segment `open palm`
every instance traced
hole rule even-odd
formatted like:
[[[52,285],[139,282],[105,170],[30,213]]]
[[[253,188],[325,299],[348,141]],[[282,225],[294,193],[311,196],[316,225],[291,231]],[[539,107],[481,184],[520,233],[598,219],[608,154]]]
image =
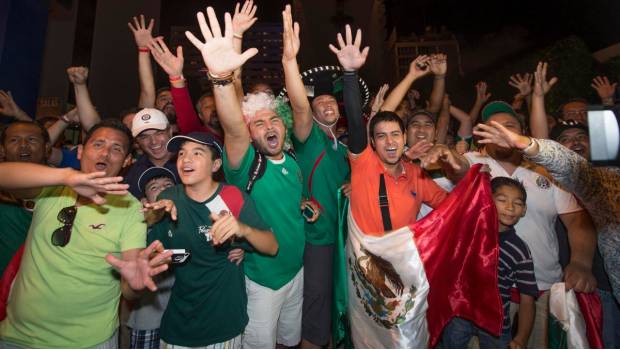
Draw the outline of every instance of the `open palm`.
[[[183,71],[184,60],[182,47],[180,46],[177,47],[177,54],[176,56],[170,52],[167,46],[164,42],[162,38],[158,38],[150,41],[148,46],[155,60],[169,76],[181,76]]]
[[[215,13],[212,7],[207,7],[207,13],[209,20],[209,25],[207,25],[205,17],[201,11],[197,15],[200,28],[205,41],[204,43],[195,37],[190,31],[184,32],[191,43],[200,50],[204,61],[207,68],[212,75],[226,75],[239,68],[249,59],[258,53],[257,48],[251,48],[240,54],[235,52],[233,42],[232,21],[229,13],[225,13],[225,35],[223,36]]]
[[[355,41],[353,41],[351,29],[348,24],[345,29],[346,43],[345,41],[340,33],[338,33],[337,38],[340,49],[337,49],[334,45],[330,44],[329,47],[332,52],[335,53],[340,63],[344,70],[351,71],[357,70],[364,65],[368,55],[369,47],[365,47],[361,52],[360,49],[362,38],[362,33],[359,28],[356,33]]]

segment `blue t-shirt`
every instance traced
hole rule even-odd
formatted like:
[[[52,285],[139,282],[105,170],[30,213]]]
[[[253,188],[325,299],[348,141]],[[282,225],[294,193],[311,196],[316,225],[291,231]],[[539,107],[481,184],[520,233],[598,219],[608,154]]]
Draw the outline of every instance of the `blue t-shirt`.
[[[59,165],[59,168],[65,168],[69,167],[79,171],[81,168],[80,162],[77,156],[77,147],[70,148],[61,147],[62,159]]]

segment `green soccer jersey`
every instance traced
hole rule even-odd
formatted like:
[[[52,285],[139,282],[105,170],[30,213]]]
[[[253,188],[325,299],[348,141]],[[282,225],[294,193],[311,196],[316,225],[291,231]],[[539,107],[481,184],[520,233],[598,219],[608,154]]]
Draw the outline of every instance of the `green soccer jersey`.
[[[301,169],[304,179],[303,194],[305,198],[312,198],[319,203],[321,211],[319,218],[313,223],[305,222],[306,241],[315,245],[322,245],[333,244],[336,238],[338,217],[337,216],[337,191],[350,177],[350,167],[348,162],[346,146],[338,142],[336,151],[333,148],[334,142],[314,123],[311,132],[306,141],[302,143],[293,135],[292,140],[297,155],[298,163]]]
[[[2,223],[3,227],[0,234],[0,276],[1,276],[14,255],[25,240],[32,220],[32,213],[29,211],[16,204],[12,204],[0,203],[0,222]]]
[[[247,243],[235,242],[216,247],[211,244],[210,228],[212,224],[210,212],[230,211],[241,222],[251,227],[262,230],[270,230],[258,214],[251,198],[233,186],[220,184],[215,194],[204,202],[197,202],[186,195],[183,184],[168,189],[160,195],[160,199],[171,199],[175,204],[178,212],[176,221],[167,218],[155,225],[148,237],[150,241],[159,239],[166,249],[185,249],[190,251],[191,255],[185,263],[174,265],[175,281],[169,302],[161,321],[161,338],[168,343],[188,347],[202,347],[231,339],[242,333],[248,321],[247,310],[247,299],[243,269],[227,259],[229,251],[237,246],[245,247]]]
[[[301,171],[295,160],[285,154],[283,159],[276,161],[268,159],[264,175],[256,181],[250,195],[255,201],[258,212],[265,221],[270,224],[279,245],[277,256],[267,256],[256,253],[246,254],[244,267],[246,275],[253,281],[259,284],[275,290],[279,289],[295,277],[303,265],[303,254],[305,241],[303,218],[301,214],[302,178]],[[249,180],[249,171],[255,157],[255,151],[250,144],[238,169],[233,169],[229,166],[226,151],[223,156],[224,172],[228,182],[244,190]]]

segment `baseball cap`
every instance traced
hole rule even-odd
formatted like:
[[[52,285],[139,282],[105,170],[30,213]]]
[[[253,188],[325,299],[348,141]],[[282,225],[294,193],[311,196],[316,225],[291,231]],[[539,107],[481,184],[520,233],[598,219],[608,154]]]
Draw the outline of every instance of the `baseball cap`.
[[[419,110],[414,110],[408,118],[407,120],[406,127],[408,128],[413,122],[415,117],[419,115],[424,115],[428,117],[433,123],[434,124],[436,124],[436,118],[435,114],[432,113],[422,109],[417,109]]]
[[[508,103],[501,101],[494,101],[487,104],[483,109],[481,113],[483,122],[485,122],[492,116],[499,113],[506,113],[514,117],[520,121],[520,118],[514,110]]]
[[[169,152],[178,152],[184,142],[189,141],[213,147],[217,152],[217,157],[220,158],[223,152],[222,147],[215,137],[208,133],[202,132],[193,132],[186,135],[178,135],[171,138],[168,142],[166,147]]]
[[[577,128],[575,129],[580,129],[588,133],[588,127],[583,124],[578,122],[574,120],[562,120],[551,130],[550,135],[550,139],[557,141],[563,132],[567,130]]]
[[[164,113],[157,109],[151,108],[145,108],[136,113],[133,119],[132,126],[132,136],[135,137],[139,135],[143,131],[151,129],[161,130],[165,130],[169,125],[168,119]]]
[[[138,188],[140,192],[144,193],[147,183],[152,179],[160,177],[168,177],[172,179],[175,184],[177,183],[177,179],[173,172],[166,168],[162,167],[150,167],[143,172],[140,176],[138,180]]]

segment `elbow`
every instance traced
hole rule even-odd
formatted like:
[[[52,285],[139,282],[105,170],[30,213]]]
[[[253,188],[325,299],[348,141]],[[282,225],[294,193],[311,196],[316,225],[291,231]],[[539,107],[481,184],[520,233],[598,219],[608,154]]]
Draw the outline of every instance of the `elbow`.
[[[274,236],[274,238],[273,243],[272,243],[268,253],[267,254],[271,256],[276,256],[279,250],[279,245],[277,241]]]

